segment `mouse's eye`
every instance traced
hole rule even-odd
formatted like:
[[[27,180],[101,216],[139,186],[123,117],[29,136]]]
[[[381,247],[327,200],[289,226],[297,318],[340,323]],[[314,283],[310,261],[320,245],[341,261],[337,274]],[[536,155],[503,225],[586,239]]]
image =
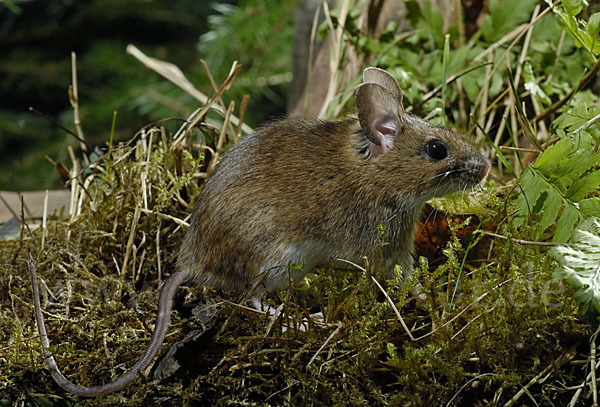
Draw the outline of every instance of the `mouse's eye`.
[[[430,159],[437,160],[442,160],[448,156],[448,151],[446,145],[442,142],[438,140],[433,140],[426,143],[425,148],[425,152]]]

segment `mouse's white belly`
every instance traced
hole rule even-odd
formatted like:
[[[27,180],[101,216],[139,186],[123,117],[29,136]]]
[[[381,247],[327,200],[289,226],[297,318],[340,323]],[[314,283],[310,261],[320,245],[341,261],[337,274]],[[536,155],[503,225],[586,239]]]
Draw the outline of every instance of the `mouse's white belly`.
[[[321,242],[315,241],[304,241],[304,242],[282,245],[273,251],[278,254],[272,256],[261,266],[257,280],[263,288],[264,291],[278,291],[288,287],[289,284],[295,284],[303,278],[316,267],[330,264],[335,258],[336,252]]]

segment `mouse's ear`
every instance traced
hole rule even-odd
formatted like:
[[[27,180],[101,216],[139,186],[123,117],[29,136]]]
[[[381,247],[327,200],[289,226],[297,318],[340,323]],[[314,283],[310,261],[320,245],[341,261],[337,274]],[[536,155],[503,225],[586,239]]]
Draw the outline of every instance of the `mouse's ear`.
[[[401,103],[391,91],[377,83],[364,83],[357,88],[355,96],[355,104],[361,128],[367,139],[368,156],[378,156],[387,153],[393,146],[395,140],[400,132],[401,122],[401,115],[403,111]]]
[[[378,84],[391,92],[394,96],[398,102],[402,108],[402,101],[403,97],[401,89],[397,80],[386,71],[382,69],[374,67],[369,67],[364,70],[363,75],[363,83],[374,83]]]

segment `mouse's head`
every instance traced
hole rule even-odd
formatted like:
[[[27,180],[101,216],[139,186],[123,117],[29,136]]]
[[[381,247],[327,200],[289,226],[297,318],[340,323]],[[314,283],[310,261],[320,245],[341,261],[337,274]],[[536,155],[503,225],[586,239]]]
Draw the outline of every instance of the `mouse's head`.
[[[490,166],[487,160],[462,137],[448,130],[433,125],[415,116],[405,112],[402,103],[402,93],[398,83],[388,72],[377,68],[367,68],[363,75],[363,82],[356,91],[356,108],[361,128],[361,148],[366,157],[374,163],[380,163],[381,170],[377,176],[387,177],[387,182],[393,184],[397,190],[420,201],[472,187],[480,182],[488,173]]]

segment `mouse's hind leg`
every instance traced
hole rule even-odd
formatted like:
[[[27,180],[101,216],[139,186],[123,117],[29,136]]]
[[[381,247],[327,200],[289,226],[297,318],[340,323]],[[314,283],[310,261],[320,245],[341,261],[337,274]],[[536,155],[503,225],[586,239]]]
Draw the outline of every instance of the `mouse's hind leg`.
[[[278,318],[283,317],[287,319],[282,324],[282,331],[285,332],[290,329],[297,329],[304,332],[308,330],[310,326],[318,326],[326,324],[325,318],[322,312],[312,313],[308,317],[304,317],[299,322],[288,316],[282,315],[283,308],[284,304],[280,304],[277,308],[275,308],[265,302],[262,296],[256,296],[251,299],[252,305],[256,310],[267,313],[271,319],[267,330],[267,334],[270,332],[274,324]]]

